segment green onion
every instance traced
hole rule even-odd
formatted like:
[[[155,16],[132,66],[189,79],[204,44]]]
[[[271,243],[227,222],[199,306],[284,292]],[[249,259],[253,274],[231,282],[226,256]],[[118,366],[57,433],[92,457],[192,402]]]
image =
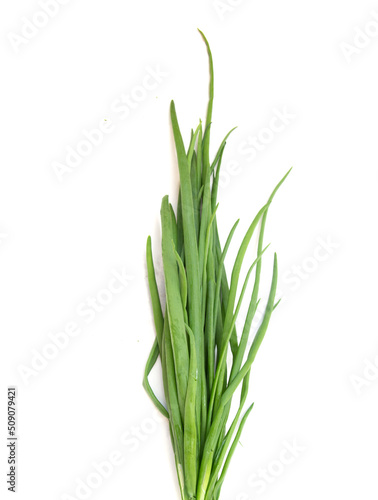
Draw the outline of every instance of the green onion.
[[[200,32],[207,47],[210,70],[209,100],[204,131],[201,121],[192,133],[187,151],[179,127],[175,106],[172,100],[170,111],[180,179],[180,185],[176,214],[166,195],[161,204],[162,247],[166,304],[164,314],[161,305],[155,275],[150,236],[147,241],[147,270],[156,334],[156,338],[146,365],[143,384],[156,407],[168,420],[182,500],[217,500],[243,428],[253,405],[242,415],[248,392],[251,367],[266,332],[273,311],[278,304],[276,297],[278,270],[276,253],[274,258],[271,288],[262,321],[247,352],[251,325],[259,303],[259,289],[263,254],[265,250],[263,240],[268,210],[278,189],[286,178],[290,170],[277,185],[265,204],[254,218],[241,243],[232,271],[230,284],[226,278],[225,259],[239,220],[233,225],[223,249],[219,240],[217,214],[217,199],[220,171],[224,149],[231,130],[222,142],[213,161],[210,161],[210,136],[214,91],[213,61],[210,47],[204,35]],[[256,259],[250,266],[238,297],[238,286],[245,255],[256,229],[259,233]],[[165,404],[158,400],[150,385],[148,377],[159,357],[161,361],[165,400]],[[236,321],[246,294],[248,282],[254,269],[254,284],[241,337],[237,337]],[[242,385],[239,407],[232,421],[228,424],[232,399],[240,384]],[[232,363],[227,367],[227,355],[230,348],[232,353]]]

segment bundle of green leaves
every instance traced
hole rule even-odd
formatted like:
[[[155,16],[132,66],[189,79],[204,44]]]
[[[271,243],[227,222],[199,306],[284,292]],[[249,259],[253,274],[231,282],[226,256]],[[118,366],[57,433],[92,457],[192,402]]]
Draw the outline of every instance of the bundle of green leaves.
[[[210,162],[210,130],[212,117],[214,80],[212,54],[205,36],[201,33],[207,47],[210,70],[209,100],[205,127],[200,123],[191,136],[189,147],[185,149],[173,101],[170,112],[179,169],[180,183],[176,214],[166,195],[161,204],[162,254],[164,271],[166,306],[163,314],[155,275],[150,236],[147,241],[147,264],[149,285],[156,331],[156,338],[145,368],[144,386],[157,408],[168,420],[182,500],[215,500],[219,498],[223,482],[246,420],[252,409],[252,405],[242,414],[247,397],[251,367],[268,327],[272,313],[276,306],[277,271],[277,255],[274,255],[273,272],[269,295],[262,320],[248,349],[251,326],[258,306],[262,256],[265,251],[263,240],[268,209],[276,192],[289,173],[280,181],[249,227],[242,241],[233,266],[230,284],[225,271],[225,258],[239,220],[234,224],[223,247],[220,243],[216,214],[218,185],[223,153],[229,133],[222,142],[212,162]],[[160,402],[151,388],[148,377],[159,356],[161,361],[166,404]],[[257,255],[247,273],[239,295],[237,294],[242,265],[249,244],[255,231],[259,231]],[[243,329],[238,337],[235,326],[252,271],[254,271],[254,282]],[[241,383],[240,402],[236,415],[230,418],[231,400]],[[232,353],[232,363],[226,363],[229,348]]]

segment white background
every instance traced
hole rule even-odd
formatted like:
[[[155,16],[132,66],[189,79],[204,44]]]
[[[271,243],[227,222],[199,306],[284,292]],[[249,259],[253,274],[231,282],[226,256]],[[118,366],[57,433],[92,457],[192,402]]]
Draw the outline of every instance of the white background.
[[[365,363],[378,363],[377,318],[377,228],[378,46],[378,3],[365,1],[321,0],[315,4],[297,0],[245,1],[160,1],[74,0],[56,6],[56,15],[19,42],[28,20],[44,23],[38,1],[20,0],[1,3],[1,176],[0,180],[1,428],[1,497],[6,493],[6,386],[18,386],[18,498],[46,500],[179,498],[166,421],[159,419],[141,385],[144,366],[154,335],[144,260],[146,236],[151,233],[159,271],[159,209],[163,194],[177,195],[177,174],[168,113],[170,99],[174,98],[185,139],[205,114],[208,82],[207,54],[196,27],[205,31],[213,51],[216,77],[212,154],[229,128],[239,125],[227,143],[218,217],[222,240],[237,217],[242,217],[236,237],[240,242],[245,229],[285,171],[294,167],[268,215],[267,241],[272,243],[263,265],[265,292],[270,278],[273,250],[278,252],[283,302],[276,312],[252,371],[250,400],[256,402],[227,476],[222,496],[223,500],[278,499],[376,498],[378,390],[377,373]],[[85,130],[97,129],[100,123],[114,128],[60,183],[52,165],[65,162],[68,147],[76,148]],[[72,321],[81,331],[39,369],[21,377],[48,343]],[[106,296],[114,271],[127,274],[126,284],[99,313],[80,317],[88,297]],[[161,81],[144,95],[126,117],[114,110],[123,95],[139,95],[149,67],[165,73]],[[111,458],[119,458],[100,486],[78,495],[78,483],[96,481],[94,466]],[[277,111],[289,114],[291,120],[272,135],[266,131]],[[245,150],[247,139],[269,138],[256,154]],[[294,442],[301,451],[290,457],[283,449]],[[162,395],[158,369],[153,384]],[[283,456],[292,463],[280,465]]]

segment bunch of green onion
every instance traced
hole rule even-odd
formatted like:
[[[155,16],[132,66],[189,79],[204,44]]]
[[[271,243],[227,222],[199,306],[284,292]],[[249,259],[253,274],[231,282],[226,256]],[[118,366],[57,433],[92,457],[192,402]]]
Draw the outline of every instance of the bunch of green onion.
[[[277,255],[274,256],[273,273],[269,295],[263,318],[248,350],[248,340],[252,322],[259,304],[259,289],[261,269],[261,258],[264,252],[263,239],[268,209],[277,190],[288,174],[278,184],[249,227],[239,248],[229,284],[223,263],[239,220],[234,224],[222,249],[217,226],[217,196],[222,158],[228,134],[222,142],[212,163],[209,156],[214,84],[212,55],[206,37],[201,33],[207,47],[210,70],[209,100],[205,127],[200,123],[192,133],[189,146],[186,151],[179,127],[175,107],[172,100],[170,111],[180,178],[180,185],[176,214],[166,195],[161,203],[162,256],[164,270],[166,303],[163,315],[154,269],[150,236],[147,241],[147,261],[148,277],[156,334],[156,338],[146,365],[143,385],[158,409],[168,420],[182,500],[215,500],[219,498],[222,485],[244,425],[253,405],[241,416],[248,392],[251,366],[263,339],[276,304],[275,300],[277,283]],[[248,271],[238,298],[237,290],[244,257],[254,232],[259,227],[257,256]],[[148,376],[160,355],[166,404],[160,402],[149,385]],[[254,283],[242,334],[238,337],[235,326],[249,279],[254,269]],[[240,405],[233,419],[228,423],[233,395],[241,383]],[[227,356],[229,347],[232,353],[232,363],[227,366]]]

